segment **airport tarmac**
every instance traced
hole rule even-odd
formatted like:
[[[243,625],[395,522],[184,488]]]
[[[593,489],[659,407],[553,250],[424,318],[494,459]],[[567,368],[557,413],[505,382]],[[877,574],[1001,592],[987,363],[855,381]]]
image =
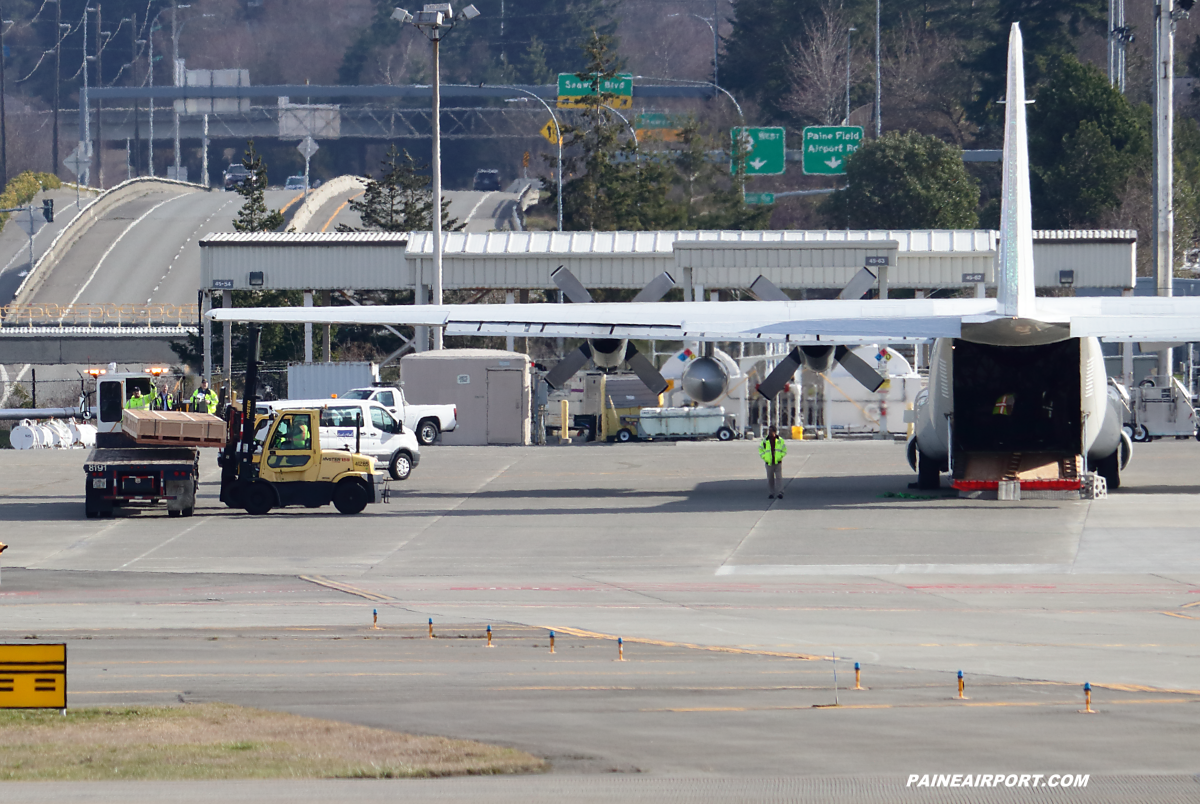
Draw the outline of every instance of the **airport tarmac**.
[[[1193,468],[1200,453],[1195,441],[1163,441],[1137,447],[1122,489],[1104,500],[991,502],[915,492],[901,445],[884,442],[793,442],[785,464],[786,498],[770,502],[753,442],[593,445],[557,448],[427,448],[411,480],[394,485],[393,501],[349,519],[327,508],[248,517],[217,502],[215,455],[206,453],[199,506],[192,519],[170,519],[159,511],[96,521],[82,518],[83,452],[0,452],[0,520],[5,523],[0,638],[67,641],[72,705],[222,700],[408,731],[481,739],[522,748],[551,759],[551,774],[527,779],[288,783],[272,794],[294,800],[561,800],[564,789],[581,799],[676,800],[1200,800],[1200,709],[1200,487]],[[5,800],[95,800],[96,792],[124,800],[268,800],[260,783],[192,785],[114,783],[110,785],[5,784]],[[1090,773],[1087,789],[909,790],[910,773]],[[1083,682],[1091,682],[1098,715],[1081,715]],[[854,661],[862,663],[866,691],[852,691]],[[956,671],[966,676],[968,700],[956,700]],[[490,623],[498,646],[487,651],[481,636]],[[626,663],[615,662],[617,636],[625,640]]]

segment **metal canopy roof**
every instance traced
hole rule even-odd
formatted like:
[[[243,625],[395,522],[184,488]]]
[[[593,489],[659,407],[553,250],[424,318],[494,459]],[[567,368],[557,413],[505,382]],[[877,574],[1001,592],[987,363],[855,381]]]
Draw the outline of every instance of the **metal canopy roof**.
[[[890,287],[922,289],[955,288],[993,282],[997,233],[989,230],[832,230],[824,231],[508,232],[444,232],[443,287],[447,289],[554,289],[549,273],[565,264],[589,288],[639,289],[664,270],[681,283],[715,289],[747,287],[760,273],[781,288],[842,288],[869,256],[888,256]],[[201,240],[203,288],[402,289],[432,285],[432,235],[428,232],[398,233],[360,232],[352,233],[217,233]],[[1136,232],[1131,230],[1035,231],[1035,257],[1038,287],[1061,287],[1069,270],[1073,287],[1132,288],[1135,274]],[[249,274],[253,271],[261,284],[250,286]]]

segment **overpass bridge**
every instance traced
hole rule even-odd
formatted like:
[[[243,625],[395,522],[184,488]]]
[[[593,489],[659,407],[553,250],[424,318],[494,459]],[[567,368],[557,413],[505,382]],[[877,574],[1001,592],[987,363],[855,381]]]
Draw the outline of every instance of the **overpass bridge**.
[[[199,332],[199,304],[76,304],[28,303],[0,306],[0,364],[65,365],[95,365],[111,363],[177,363],[178,358],[171,346]]]

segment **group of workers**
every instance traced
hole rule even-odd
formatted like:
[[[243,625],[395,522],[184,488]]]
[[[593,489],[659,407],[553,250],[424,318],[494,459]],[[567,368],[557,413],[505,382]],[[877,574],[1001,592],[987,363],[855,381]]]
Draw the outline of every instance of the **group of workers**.
[[[127,409],[161,410],[170,411],[183,409],[192,412],[216,414],[219,400],[217,393],[209,388],[207,380],[202,379],[199,386],[184,403],[182,407],[178,407],[174,394],[169,389],[158,390],[152,383],[149,394],[143,394],[142,388],[131,386],[126,404]]]

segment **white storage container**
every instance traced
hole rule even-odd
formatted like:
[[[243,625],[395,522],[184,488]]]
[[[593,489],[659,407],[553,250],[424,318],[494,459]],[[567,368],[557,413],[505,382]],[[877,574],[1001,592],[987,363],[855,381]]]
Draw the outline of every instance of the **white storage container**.
[[[639,415],[639,436],[643,438],[692,438],[714,436],[725,423],[725,411],[723,407],[681,407],[677,408],[641,408]]]
[[[293,363],[288,365],[288,399],[327,399],[353,389],[371,385],[378,380],[378,365],[368,362],[315,362],[311,363]]]

